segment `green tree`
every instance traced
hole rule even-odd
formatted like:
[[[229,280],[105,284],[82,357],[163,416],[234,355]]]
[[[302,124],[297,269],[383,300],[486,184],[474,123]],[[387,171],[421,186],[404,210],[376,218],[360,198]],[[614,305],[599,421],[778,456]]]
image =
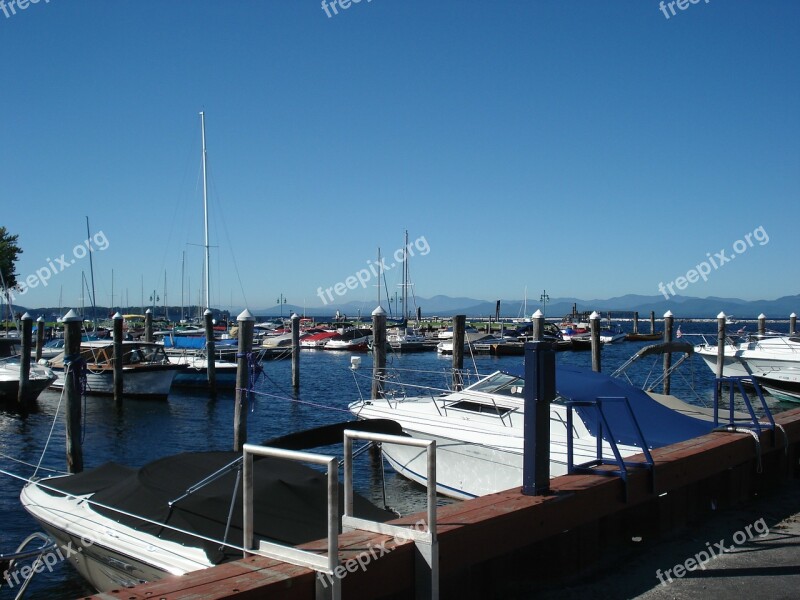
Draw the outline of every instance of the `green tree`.
[[[13,289],[17,284],[15,268],[15,264],[18,259],[18,255],[24,251],[17,245],[18,235],[11,235],[4,226],[0,226],[0,274],[2,274],[2,280],[7,290]]]

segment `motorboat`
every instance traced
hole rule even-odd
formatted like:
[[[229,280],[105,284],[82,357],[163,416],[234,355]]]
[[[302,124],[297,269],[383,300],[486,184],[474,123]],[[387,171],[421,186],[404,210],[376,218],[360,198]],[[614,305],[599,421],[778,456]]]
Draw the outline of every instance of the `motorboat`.
[[[338,331],[322,330],[304,337],[300,342],[300,346],[303,348],[322,349],[328,341],[339,338],[341,335]]]
[[[182,367],[171,384],[176,387],[190,387],[195,388],[208,387],[208,360],[205,355],[195,354],[184,354],[180,355],[167,355],[171,363]],[[219,359],[214,361],[215,383],[218,388],[227,388],[232,389],[236,387],[236,380],[238,364],[232,361]]]
[[[425,344],[426,340],[425,336],[416,331],[410,327],[396,327],[387,331],[387,343],[391,350],[398,352],[409,352],[427,350]]]
[[[96,590],[106,592],[210,567],[242,556],[243,532],[242,486],[240,482],[242,454],[218,451],[184,453],[156,460],[140,468],[108,463],[78,474],[31,480],[22,489],[20,499],[23,507],[64,551],[65,557]],[[327,478],[324,473],[301,464],[270,457],[254,459],[253,495],[253,525],[255,546],[262,540],[293,546],[327,537]],[[357,516],[383,522],[394,517],[393,513],[378,508],[357,494],[354,499]],[[339,499],[344,498],[340,485]]]
[[[796,366],[783,367],[778,370],[768,371],[764,372],[760,375],[753,377],[758,381],[762,388],[766,390],[774,397],[780,400],[791,402],[800,402],[800,365]]]
[[[437,440],[437,492],[448,496],[464,499],[520,487],[522,480],[524,413],[524,373],[521,367],[497,371],[460,391],[406,397],[390,394],[380,398],[364,399],[349,404],[350,412],[362,419],[391,419],[399,423],[406,434],[414,438]],[[573,437],[575,463],[581,464],[595,459],[597,447],[596,422],[590,409],[576,407],[572,433],[567,430],[567,400],[594,400],[599,397],[626,397],[649,448],[659,447],[708,433],[714,427],[709,420],[688,415],[658,402],[650,395],[621,379],[560,364],[556,376],[557,397],[550,405],[550,474],[554,477],[567,473],[567,447],[569,434]],[[426,485],[426,455],[418,449],[406,446],[382,444],[384,457],[398,473],[421,484]],[[621,455],[628,456],[641,452],[640,439],[622,407],[615,403],[604,408]],[[602,443],[604,456],[612,455],[605,433]]]
[[[21,371],[21,353],[22,341],[18,338],[0,338],[0,402],[18,400]],[[28,378],[27,394],[24,400],[31,402],[37,399],[41,392],[51,385],[56,378],[55,373],[48,367],[31,362]]]
[[[499,339],[489,334],[485,333],[481,333],[474,329],[471,331],[465,331],[464,340],[464,350],[467,351],[476,344],[484,342],[491,339]],[[443,355],[452,355],[454,344],[453,337],[439,342],[436,347],[437,353]]]
[[[371,329],[363,329],[356,328],[345,331],[337,338],[331,339],[322,347],[326,350],[361,351],[367,351],[372,338],[372,333]]]
[[[618,326],[612,328],[606,329],[602,329],[599,333],[600,341],[605,344],[609,344],[618,342],[626,340],[626,335],[622,328]]]
[[[723,376],[733,376],[765,378],[780,381],[779,373],[785,372],[789,382],[793,379],[792,374],[800,368],[800,337],[795,335],[750,335],[740,341],[728,340],[724,347]],[[695,346],[695,352],[700,355],[712,372],[717,373],[718,345],[709,343],[704,337],[704,342]]]
[[[135,341],[122,341],[123,395],[132,397],[165,398],[169,393],[173,381],[180,370],[185,369],[185,365],[171,363],[161,344]],[[114,389],[113,377],[114,367],[114,342],[95,340],[80,343],[80,358],[86,366],[86,393],[97,395],[113,395]],[[65,380],[65,353],[63,352],[54,358],[45,362],[57,375],[51,386],[55,389],[63,389]]]

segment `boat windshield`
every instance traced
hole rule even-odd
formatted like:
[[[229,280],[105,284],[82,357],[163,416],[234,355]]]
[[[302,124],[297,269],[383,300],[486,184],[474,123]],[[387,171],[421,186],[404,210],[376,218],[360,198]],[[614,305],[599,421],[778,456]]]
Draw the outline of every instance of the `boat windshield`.
[[[468,388],[471,391],[475,391],[492,394],[496,394],[514,397],[522,397],[524,390],[524,379],[508,374],[498,372]]]

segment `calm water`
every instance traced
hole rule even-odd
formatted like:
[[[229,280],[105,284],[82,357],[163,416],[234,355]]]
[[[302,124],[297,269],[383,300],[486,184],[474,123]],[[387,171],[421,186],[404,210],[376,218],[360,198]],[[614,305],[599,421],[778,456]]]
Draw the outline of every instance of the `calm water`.
[[[89,397],[85,405],[84,461],[87,469],[111,460],[136,467],[161,456],[187,451],[230,449],[233,436],[233,392],[223,394],[213,401],[198,392],[180,392],[173,393],[166,402],[127,400],[118,408],[110,399]],[[265,362],[265,371],[257,386],[258,394],[248,412],[248,441],[255,442],[295,431],[348,419],[347,404],[370,392],[371,355],[361,354],[362,369],[351,371],[349,353],[315,351],[301,354],[301,388],[297,398],[291,391],[289,361]],[[37,412],[24,417],[0,410],[0,469],[30,477],[34,468],[15,461],[36,464],[42,456],[59,404],[60,394],[47,391],[40,396]],[[2,474],[0,478],[0,552],[12,552],[24,537],[39,528],[18,503],[22,482]],[[450,359],[428,352],[389,357],[388,365],[401,381],[444,388],[449,380]],[[75,598],[92,592],[69,566],[59,564],[52,574],[45,572],[35,577],[26,597],[46,599]],[[710,401],[713,374],[696,355],[672,382],[672,393],[691,402]],[[387,503],[404,514],[424,509],[424,490],[386,470]],[[358,491],[381,505],[383,484],[378,460],[368,453],[357,460],[356,485]],[[65,468],[63,411],[56,422],[42,466],[55,469]],[[625,342],[604,347],[602,356],[603,372],[610,372],[647,343]],[[477,357],[465,357],[465,366],[486,373],[522,361],[522,357]],[[558,362],[588,367],[591,362],[590,352],[560,352]],[[661,364],[647,359],[633,371],[641,384],[649,372],[658,373]],[[715,323],[682,323],[682,333],[715,332]],[[2,585],[0,598],[13,598],[15,592]],[[768,328],[786,332],[786,323],[769,323]],[[640,323],[640,331],[649,331],[648,323]],[[700,400],[691,391],[692,387],[700,392]],[[746,330],[753,331],[756,325],[749,323]],[[697,338],[687,337],[693,344]]]

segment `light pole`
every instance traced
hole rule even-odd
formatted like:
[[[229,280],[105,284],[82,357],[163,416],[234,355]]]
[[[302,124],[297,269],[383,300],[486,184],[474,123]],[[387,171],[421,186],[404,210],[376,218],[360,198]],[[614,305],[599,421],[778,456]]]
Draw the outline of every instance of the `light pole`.
[[[152,311],[153,311],[153,315],[155,318],[155,303],[157,303],[161,299],[156,295],[156,291],[154,289],[153,293],[150,298]]]
[[[546,305],[549,300],[550,300],[549,296],[546,292],[546,290],[543,290],[543,292],[540,297],[540,302],[542,303],[543,307],[542,314],[543,312],[543,317],[546,317]]]
[[[280,316],[282,320],[282,309],[284,304],[286,304],[287,300],[283,295],[282,292],[276,302],[280,305]]]

